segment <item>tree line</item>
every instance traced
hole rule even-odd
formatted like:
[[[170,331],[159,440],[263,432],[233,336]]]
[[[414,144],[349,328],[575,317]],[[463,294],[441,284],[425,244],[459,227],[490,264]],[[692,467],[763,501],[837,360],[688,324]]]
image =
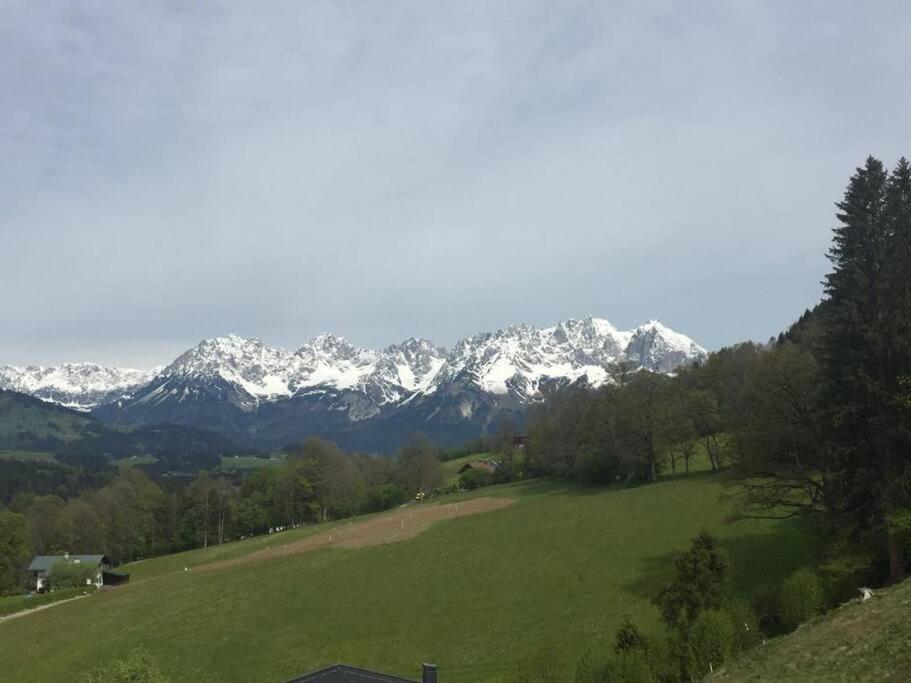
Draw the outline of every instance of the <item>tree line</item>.
[[[765,344],[745,343],[711,354],[704,363],[680,369],[674,377],[632,371],[622,364],[610,369],[614,381],[597,390],[576,389],[554,393],[530,413],[528,467],[537,474],[554,474],[589,483],[628,481],[654,482],[661,470],[686,471],[695,453],[704,454],[713,470],[720,470],[735,489],[744,515],[764,517],[802,517],[811,519],[826,541],[830,559],[861,580],[896,582],[905,576],[911,533],[911,168],[903,157],[891,173],[872,156],[851,178],[838,210],[823,301],[785,332]]]
[[[430,495],[445,482],[437,447],[418,434],[392,458],[344,453],[333,444],[315,437],[290,450],[281,465],[258,468],[242,479],[202,470],[191,479],[167,478],[155,482],[137,468],[120,471],[104,485],[70,497],[21,491],[12,496],[6,510],[0,509],[0,592],[21,589],[24,568],[33,554],[105,553],[117,564],[151,556],[211,545],[270,531],[388,509],[413,498],[419,491]]]

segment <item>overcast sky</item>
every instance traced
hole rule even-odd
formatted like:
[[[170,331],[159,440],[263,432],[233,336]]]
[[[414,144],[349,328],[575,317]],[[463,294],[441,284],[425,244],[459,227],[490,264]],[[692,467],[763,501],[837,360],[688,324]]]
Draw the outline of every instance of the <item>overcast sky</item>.
[[[165,362],[203,338],[233,332],[292,349],[325,330],[373,348],[420,335],[449,346],[457,337],[522,321],[541,326],[593,313],[627,329],[655,317],[710,348],[773,335],[819,299],[834,208],[852,171],[872,153],[890,165],[911,151],[911,9],[907,2],[425,2],[145,2],[0,0],[0,365],[88,360],[143,367]]]

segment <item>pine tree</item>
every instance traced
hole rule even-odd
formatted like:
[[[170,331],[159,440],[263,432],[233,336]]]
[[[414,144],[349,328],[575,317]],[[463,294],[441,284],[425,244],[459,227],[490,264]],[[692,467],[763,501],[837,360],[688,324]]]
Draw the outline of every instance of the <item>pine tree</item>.
[[[898,285],[903,269],[898,263],[896,244],[900,204],[891,195],[902,194],[879,161],[870,157],[851,179],[837,215],[841,224],[835,228],[829,257],[834,267],[824,282],[829,301],[825,311],[821,355],[825,389],[825,406],[831,429],[826,476],[835,492],[836,508],[861,531],[883,532],[888,538],[891,582],[903,576],[901,549],[888,529],[889,514],[906,503],[894,481],[904,455],[899,451],[895,398],[899,380],[899,349],[906,343],[900,339],[898,301],[903,287]]]
[[[887,182],[884,215],[889,241],[884,277],[886,282],[888,341],[886,356],[889,383],[886,389],[886,405],[889,421],[887,457],[882,462],[883,499],[888,535],[890,566],[890,582],[900,580],[904,575],[904,554],[902,546],[908,542],[907,522],[911,506],[911,164],[902,157]]]

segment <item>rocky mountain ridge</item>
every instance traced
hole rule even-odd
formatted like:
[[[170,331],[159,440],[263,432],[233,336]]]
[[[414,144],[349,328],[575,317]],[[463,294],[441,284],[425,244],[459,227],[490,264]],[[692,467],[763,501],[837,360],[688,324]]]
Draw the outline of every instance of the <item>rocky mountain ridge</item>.
[[[608,380],[608,366],[621,360],[653,372],[669,373],[682,364],[703,360],[707,352],[692,340],[654,320],[631,330],[618,330],[606,320],[590,317],[540,329],[523,323],[463,338],[449,351],[424,339],[411,338],[380,350],[358,348],[342,337],[324,333],[293,351],[266,346],[259,340],[230,335],[203,340],[166,366],[149,372],[82,364],[49,368],[0,366],[0,387],[92,412],[104,420],[132,425],[173,423],[219,431],[229,437],[259,445],[313,433],[338,439],[339,432],[420,431],[432,433],[439,428],[460,436],[485,431],[499,414],[510,413],[521,417],[527,405],[539,399],[544,385],[582,383],[596,387]]]

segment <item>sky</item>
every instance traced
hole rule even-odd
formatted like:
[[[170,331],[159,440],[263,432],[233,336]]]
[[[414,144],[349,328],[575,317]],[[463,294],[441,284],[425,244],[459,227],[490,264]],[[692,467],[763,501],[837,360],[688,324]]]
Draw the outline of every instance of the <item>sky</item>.
[[[448,346],[461,337],[523,321],[539,326],[593,314],[626,329],[656,318],[712,350],[745,339],[766,340],[819,300],[834,209],[852,172],[871,153],[890,165],[911,154],[910,6],[905,2],[425,2],[113,2],[87,0],[0,0],[0,365],[84,361],[141,367],[163,364],[204,338],[233,332],[290,349],[327,330],[374,349],[417,335]]]

